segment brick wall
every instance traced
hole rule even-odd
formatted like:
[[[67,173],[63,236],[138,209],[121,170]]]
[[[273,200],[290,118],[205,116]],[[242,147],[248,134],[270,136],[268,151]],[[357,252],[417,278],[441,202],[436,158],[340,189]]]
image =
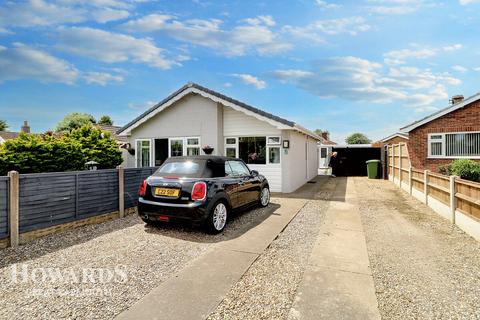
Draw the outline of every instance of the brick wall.
[[[419,127],[413,130],[409,134],[409,139],[407,144],[412,166],[418,169],[428,169],[432,171],[438,171],[438,167],[441,165],[450,163],[454,159],[428,159],[428,134],[431,133],[457,132],[468,131],[480,131],[480,101],[476,101],[462,108],[445,115]]]

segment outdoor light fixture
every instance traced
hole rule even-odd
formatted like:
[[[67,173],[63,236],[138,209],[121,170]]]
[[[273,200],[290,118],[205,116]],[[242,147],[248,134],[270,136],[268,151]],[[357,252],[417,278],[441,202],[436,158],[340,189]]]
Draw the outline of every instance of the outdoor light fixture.
[[[289,142],[289,140],[283,140],[283,147],[284,149],[288,149],[290,145]]]

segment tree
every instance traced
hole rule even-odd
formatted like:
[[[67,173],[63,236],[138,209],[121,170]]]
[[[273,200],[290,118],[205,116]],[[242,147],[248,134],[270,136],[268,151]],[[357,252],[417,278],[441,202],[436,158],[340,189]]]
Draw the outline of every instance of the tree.
[[[98,163],[98,168],[103,169],[114,168],[122,163],[122,154],[116,141],[112,138],[110,133],[100,129],[91,125],[85,125],[81,127],[65,134],[65,138],[71,140],[80,144],[85,163],[89,161],[94,161]]]
[[[95,118],[92,115],[84,113],[79,113],[75,112],[66,115],[63,120],[60,121],[57,125],[56,130],[57,132],[64,131],[70,131],[74,129],[76,129],[84,125],[89,124],[95,124],[96,122]]]
[[[0,120],[0,131],[7,131],[5,130],[9,127],[6,121],[1,119]]]
[[[99,163],[98,167],[102,169],[113,168],[122,163],[122,155],[115,140],[111,138],[110,133],[99,129],[90,125],[86,125],[61,135],[29,135],[21,133],[19,138],[5,141],[0,147],[0,175],[6,175],[8,171],[14,170],[24,173],[56,172],[65,171],[84,170],[86,162],[93,160]]]
[[[321,136],[323,132],[323,130],[319,129],[315,129],[314,132],[316,135]]]
[[[353,133],[345,139],[345,142],[348,144],[367,144],[371,143],[371,140],[366,137],[367,136],[362,133]]]
[[[113,121],[110,116],[106,115],[103,115],[98,122],[98,124],[103,125],[108,125],[112,126],[113,125]]]

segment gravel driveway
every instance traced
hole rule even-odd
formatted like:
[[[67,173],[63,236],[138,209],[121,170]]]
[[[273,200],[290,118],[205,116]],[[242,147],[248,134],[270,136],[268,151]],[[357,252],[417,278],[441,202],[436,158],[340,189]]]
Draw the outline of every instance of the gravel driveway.
[[[125,218],[89,226],[39,239],[15,249],[10,248],[0,251],[0,319],[107,319],[112,318],[138,300],[218,242],[236,237],[262,221],[271,214],[275,205],[244,212],[233,219],[222,234],[214,236],[205,234],[202,230],[177,226],[147,227],[135,214]],[[94,283],[89,282],[90,278],[83,275],[85,269],[93,269]],[[30,276],[35,275],[36,281],[24,278],[22,274],[26,267]],[[61,282],[57,276],[53,282],[51,275],[61,271],[64,277]],[[45,268],[53,270],[50,274]],[[108,278],[112,272],[114,277]],[[15,269],[17,276],[12,273]]]
[[[480,244],[427,207],[396,187],[391,182],[361,178],[355,178],[355,185],[366,236],[368,251],[377,293],[380,311],[383,319],[480,319]]]
[[[309,258],[324,219],[329,202],[328,200],[337,182],[333,179],[328,180],[323,178],[317,180],[317,185],[307,185],[291,196],[310,199],[290,223],[269,246],[266,250],[252,265],[217,308],[207,319],[211,320],[218,319],[286,319],[296,294],[297,289],[302,279]]]

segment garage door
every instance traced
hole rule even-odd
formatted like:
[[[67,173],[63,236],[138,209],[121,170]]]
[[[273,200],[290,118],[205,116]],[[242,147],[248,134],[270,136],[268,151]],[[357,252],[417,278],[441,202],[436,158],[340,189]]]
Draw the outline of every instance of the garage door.
[[[381,160],[381,148],[367,147],[334,147],[332,151],[337,152],[337,160],[331,163],[333,174],[337,176],[367,176],[366,161],[369,160],[376,159]]]

